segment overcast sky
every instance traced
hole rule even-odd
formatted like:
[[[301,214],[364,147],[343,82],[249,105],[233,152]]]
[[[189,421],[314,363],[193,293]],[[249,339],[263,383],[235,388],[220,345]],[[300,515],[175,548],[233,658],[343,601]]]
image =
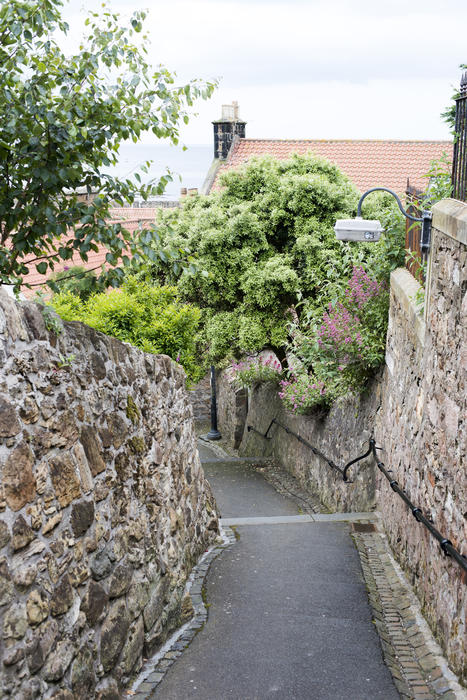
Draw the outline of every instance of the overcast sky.
[[[142,0],[109,0],[108,4],[127,19],[133,10],[150,7],[146,27],[152,42],[151,54],[154,65],[163,63],[183,81],[196,77],[207,79],[220,78],[220,86],[209,102],[196,104],[198,115],[183,131],[184,142],[204,144],[212,142],[212,120],[220,117],[222,105],[238,100],[241,117],[247,121],[246,136],[253,138],[319,138],[448,139],[450,133],[440,117],[460,79],[459,63],[467,63],[467,0],[325,0],[236,0],[169,0],[165,2]],[[65,5],[64,16],[72,27],[70,46],[77,38],[84,15],[82,0],[72,0]],[[93,0],[87,0],[86,8],[94,6]]]

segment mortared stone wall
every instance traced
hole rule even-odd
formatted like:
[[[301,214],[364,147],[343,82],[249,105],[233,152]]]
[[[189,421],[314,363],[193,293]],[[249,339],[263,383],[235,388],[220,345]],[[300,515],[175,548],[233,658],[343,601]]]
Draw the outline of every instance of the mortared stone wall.
[[[201,468],[193,428],[192,409],[187,398],[184,373],[166,356],[149,355],[79,323],[64,323],[60,334],[47,330],[40,307],[32,303],[18,304],[0,289],[0,696],[18,699],[34,698],[118,700],[129,678],[141,667],[143,658],[158,648],[169,633],[190,611],[190,600],[182,594],[190,570],[218,533],[215,504]]]

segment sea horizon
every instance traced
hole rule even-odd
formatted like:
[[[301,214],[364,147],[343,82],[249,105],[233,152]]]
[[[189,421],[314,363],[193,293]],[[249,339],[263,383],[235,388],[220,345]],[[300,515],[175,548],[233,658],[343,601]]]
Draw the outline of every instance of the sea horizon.
[[[182,145],[174,146],[163,144],[159,145],[153,144],[124,144],[119,148],[118,164],[111,168],[106,168],[105,172],[120,178],[134,178],[135,173],[140,173],[142,183],[147,183],[150,179],[158,178],[165,174],[168,167],[173,173],[173,180],[167,184],[164,194],[159,197],[165,200],[179,200],[181,188],[201,188],[213,159],[213,144],[186,144],[185,152]],[[141,167],[148,160],[152,161],[149,171],[145,173],[141,171]]]

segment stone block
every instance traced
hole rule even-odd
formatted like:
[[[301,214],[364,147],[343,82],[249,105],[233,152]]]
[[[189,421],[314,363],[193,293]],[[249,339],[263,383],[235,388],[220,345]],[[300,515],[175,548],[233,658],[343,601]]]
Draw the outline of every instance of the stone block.
[[[14,551],[22,549],[35,539],[35,535],[33,531],[26,522],[23,516],[19,515],[15,521],[12,530],[12,546]]]
[[[76,652],[74,645],[70,640],[63,640],[58,642],[56,647],[49,656],[43,670],[43,677],[48,681],[58,681],[63,677],[71,662]]]
[[[115,667],[126,640],[129,627],[129,616],[125,601],[120,598],[111,604],[109,611],[102,625],[101,632],[100,656],[101,664],[106,672]]]
[[[10,403],[4,395],[0,395],[0,438],[4,438],[16,436],[21,431],[21,426],[14,405]]]
[[[94,691],[96,683],[94,667],[94,654],[91,646],[84,646],[78,653],[71,667],[71,684],[74,698],[90,698],[94,697]]]
[[[95,554],[91,562],[91,570],[93,578],[97,581],[109,575],[112,569],[112,563],[109,557],[107,552],[103,550]]]
[[[28,623],[26,613],[26,606],[21,603],[15,603],[9,607],[5,614],[3,621],[3,636],[5,640],[11,638],[16,639],[20,639],[24,637],[28,627]]]
[[[95,476],[105,470],[105,463],[102,456],[100,447],[95,434],[95,431],[92,426],[83,426],[80,438],[92,475]]]
[[[65,507],[81,495],[80,481],[77,472],[75,463],[70,453],[65,453],[56,456],[49,459],[50,474],[55,493],[61,507]]]
[[[66,573],[54,588],[50,601],[50,611],[53,616],[58,616],[67,612],[73,603],[74,595],[72,584],[68,573]]]
[[[110,578],[108,592],[109,590],[109,598],[115,598],[125,594],[131,584],[133,573],[133,568],[127,563],[121,562],[114,570]]]
[[[35,590],[30,593],[26,603],[26,608],[28,621],[31,626],[37,626],[47,618],[49,613],[49,603],[46,595],[43,591]]]
[[[82,445],[79,442],[73,447],[72,452],[78,466],[80,476],[82,492],[87,493],[93,489],[93,477]]]
[[[81,602],[81,609],[85,614],[89,625],[93,626],[100,620],[108,601],[108,596],[104,588],[99,584],[91,580]]]
[[[17,511],[33,500],[36,492],[36,485],[33,471],[34,457],[28,445],[24,443],[12,451],[6,460],[2,470],[2,479],[5,499],[7,504],[13,511]]]
[[[13,598],[14,589],[12,577],[7,561],[5,559],[0,562],[0,607],[4,606],[10,603]]]
[[[75,502],[72,507],[71,516],[70,520],[73,533],[76,538],[84,534],[94,521],[94,503],[91,501],[82,501],[80,502]]]
[[[129,675],[138,664],[141,665],[144,641],[144,625],[142,616],[140,616],[131,626],[128,632],[126,642],[122,652],[121,666],[125,675]]]
[[[10,532],[8,526],[4,521],[0,520],[0,549],[6,546],[10,540],[11,538]]]
[[[121,700],[121,696],[119,690],[117,682],[111,678],[107,678],[100,684],[96,690],[96,700]]]

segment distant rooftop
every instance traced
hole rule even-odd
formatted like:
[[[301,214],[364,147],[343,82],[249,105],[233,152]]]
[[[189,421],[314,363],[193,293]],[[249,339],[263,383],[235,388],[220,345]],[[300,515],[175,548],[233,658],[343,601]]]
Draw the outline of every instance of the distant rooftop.
[[[117,207],[110,210],[112,223],[121,223],[128,231],[133,232],[137,230],[141,224],[147,225],[155,221],[158,210],[158,208],[143,207],[139,208],[123,207]],[[101,274],[99,268],[104,264],[107,251],[103,246],[99,246],[99,251],[89,251],[87,262],[83,261],[77,252],[75,252],[72,259],[56,265],[55,269],[55,273],[74,266],[80,266],[90,270],[95,270],[97,275]],[[28,275],[24,277],[24,282],[33,285],[37,285],[44,284],[49,276],[52,274],[49,270],[45,276],[38,273],[34,264],[30,264]],[[36,286],[31,289],[23,287],[22,291],[25,296],[29,298],[34,297],[35,293],[40,287]],[[25,262],[27,266],[27,258]]]
[[[237,169],[255,156],[270,155],[279,159],[288,159],[293,153],[304,154],[309,153],[315,156],[326,159],[338,166],[349,178],[361,193],[375,186],[384,186],[393,189],[401,195],[406,191],[408,179],[411,186],[420,189],[425,189],[428,180],[423,176],[429,171],[431,161],[440,158],[444,152],[452,160],[452,142],[448,141],[361,140],[285,140],[241,138],[235,137],[226,160],[217,160],[217,168],[211,168],[211,179],[204,192],[220,189],[219,178],[222,173],[232,169]]]

